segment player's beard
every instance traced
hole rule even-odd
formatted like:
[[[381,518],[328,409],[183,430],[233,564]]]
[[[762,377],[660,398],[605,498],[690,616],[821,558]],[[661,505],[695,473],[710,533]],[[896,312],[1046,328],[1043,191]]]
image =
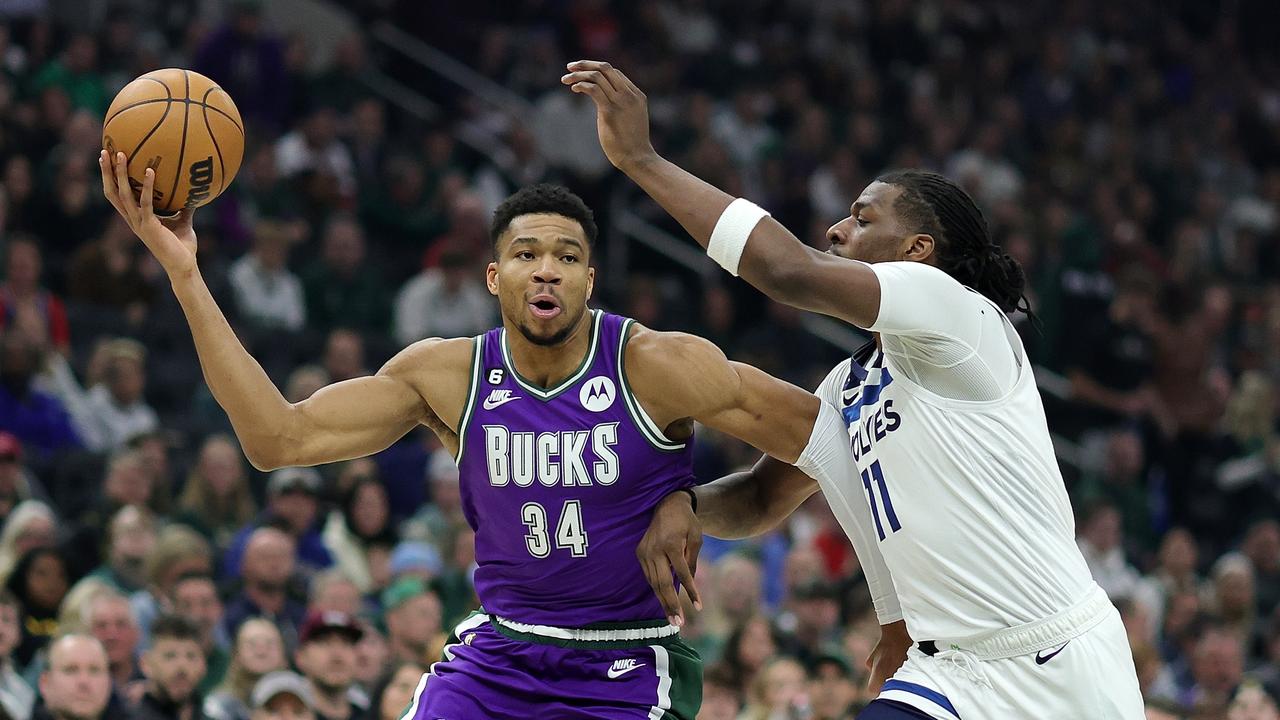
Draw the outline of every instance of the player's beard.
[[[585,303],[576,315],[563,327],[549,336],[540,336],[534,333],[533,329],[523,322],[516,326],[526,340],[533,344],[546,347],[560,345],[572,334],[580,322],[586,310]]]

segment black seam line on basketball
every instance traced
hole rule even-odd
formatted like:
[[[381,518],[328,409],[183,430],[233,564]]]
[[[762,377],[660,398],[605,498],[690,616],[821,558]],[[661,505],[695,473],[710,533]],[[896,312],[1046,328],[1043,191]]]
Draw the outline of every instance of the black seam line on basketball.
[[[126,110],[142,105],[158,102],[169,102],[173,100],[171,92],[166,84],[155,79],[147,77],[142,79],[150,80],[159,84],[165,89],[166,94],[166,98],[162,99],[158,98],[131,103],[121,108],[109,116],[104,120],[103,125],[105,127],[114,119]]]
[[[126,162],[126,172],[128,167],[141,150],[145,144],[163,124],[172,106],[172,102],[168,102],[162,115],[153,127],[143,138],[127,157]]]
[[[170,212],[179,212],[182,208],[181,203],[175,208],[171,207],[176,195],[176,190],[183,173],[183,164],[185,153],[185,147],[188,131],[190,112],[190,85],[187,71],[183,70],[185,87],[184,92],[184,109],[183,128],[181,140],[179,147],[179,157],[177,163],[174,183],[169,198]]]
[[[220,179],[218,194],[222,193],[225,187],[226,177],[225,166],[215,134],[209,122],[208,113],[209,106],[202,103],[204,120],[206,124],[206,128],[218,158],[219,168],[219,181]],[[214,91],[217,87],[210,87],[202,98],[202,101],[206,100],[209,94]]]
[[[148,100],[138,101],[121,108],[115,113],[107,118],[104,122],[104,127],[119,115],[128,110],[140,106],[154,103],[165,102],[186,102],[191,105],[200,105],[221,115],[227,118],[244,136],[244,131],[241,125],[236,121],[235,117],[215,106],[197,101],[188,100],[184,101],[180,99],[172,98],[158,98]]]

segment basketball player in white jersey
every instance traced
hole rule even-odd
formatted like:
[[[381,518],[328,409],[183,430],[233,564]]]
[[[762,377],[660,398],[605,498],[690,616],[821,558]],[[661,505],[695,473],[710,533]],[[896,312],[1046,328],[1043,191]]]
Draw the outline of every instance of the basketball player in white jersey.
[[[1029,361],[1006,315],[1022,306],[1022,268],[990,240],[985,220],[971,198],[946,177],[916,170],[886,174],[853,201],[850,216],[828,230],[829,252],[810,249],[755,205],[722,192],[661,158],[650,145],[645,97],[622,73],[603,62],[570,63],[562,83],[596,101],[601,144],[608,158],[675,218],[721,265],[782,303],[839,318],[874,333],[876,340],[833,369],[818,391],[827,413],[840,413],[849,435],[811,439],[811,449],[826,439],[827,452],[802,457],[817,480],[767,457],[752,469],[689,491],[676,492],[662,503],[637,554],[669,613],[679,615],[672,569],[696,598],[691,571],[698,546],[698,527],[720,537],[742,537],[772,528],[820,486],[859,554],[882,628],[882,640],[869,662],[880,696],[859,717],[867,720],[944,719],[1141,720],[1144,711],[1130,650],[1118,613],[1093,580],[1074,541],[1074,523]],[[850,450],[857,469],[847,469]]]

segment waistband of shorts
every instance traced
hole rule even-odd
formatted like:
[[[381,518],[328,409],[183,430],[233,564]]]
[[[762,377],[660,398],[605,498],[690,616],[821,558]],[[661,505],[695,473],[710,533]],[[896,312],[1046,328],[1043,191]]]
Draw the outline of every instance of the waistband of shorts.
[[[981,660],[996,660],[1024,655],[1059,646],[1091,629],[1104,620],[1115,609],[1106,594],[1098,585],[1094,584],[1081,600],[1060,612],[1038,621],[962,639],[934,641],[940,650],[957,650],[969,653]]]
[[[530,642],[568,647],[609,649],[673,642],[679,639],[679,628],[664,620],[610,623],[597,623],[582,627],[570,628],[518,622],[491,614],[491,623],[496,630],[510,638]]]

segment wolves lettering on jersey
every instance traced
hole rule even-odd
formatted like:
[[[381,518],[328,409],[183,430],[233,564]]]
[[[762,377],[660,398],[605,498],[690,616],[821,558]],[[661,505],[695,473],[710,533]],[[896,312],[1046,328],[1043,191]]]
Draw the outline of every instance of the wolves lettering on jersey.
[[[635,547],[646,532],[653,508],[672,490],[693,485],[691,440],[676,442],[662,436],[632,394],[622,371],[626,335],[632,323],[628,319],[595,311],[591,315],[591,342],[581,366],[555,388],[541,387],[518,374],[500,327],[478,338],[469,399],[460,430],[460,488],[464,513],[476,533],[476,592],[487,612],[523,623],[568,627],[664,618],[664,614],[634,557]]]
[[[871,345],[873,361],[865,368],[859,361],[860,357],[867,358],[867,347],[862,348],[854,354],[841,396],[843,403],[842,413],[851,438],[851,446],[855,459],[859,459],[873,448],[873,443],[883,439],[901,426],[901,416],[893,408],[893,401],[887,398],[881,406],[863,416],[864,409],[873,408],[880,400],[883,391],[892,384],[893,378],[888,368],[883,367],[883,355]]]

